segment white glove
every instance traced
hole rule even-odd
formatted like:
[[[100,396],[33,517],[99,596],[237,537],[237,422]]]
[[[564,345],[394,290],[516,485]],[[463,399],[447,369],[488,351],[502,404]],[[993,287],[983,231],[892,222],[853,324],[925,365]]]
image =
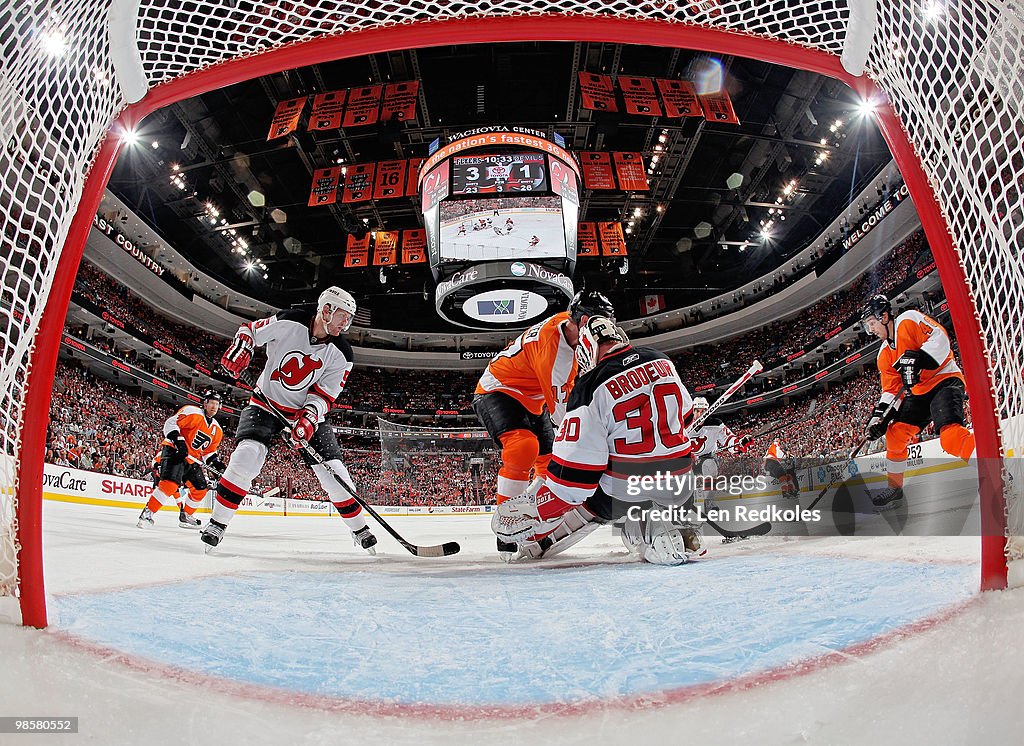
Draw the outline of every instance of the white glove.
[[[491,527],[497,538],[504,542],[520,544],[535,534],[540,523],[534,496],[527,492],[498,505],[492,517]]]
[[[685,542],[681,532],[677,528],[673,530],[661,533],[654,537],[644,550],[644,559],[651,564],[673,566],[685,564],[689,558]]]

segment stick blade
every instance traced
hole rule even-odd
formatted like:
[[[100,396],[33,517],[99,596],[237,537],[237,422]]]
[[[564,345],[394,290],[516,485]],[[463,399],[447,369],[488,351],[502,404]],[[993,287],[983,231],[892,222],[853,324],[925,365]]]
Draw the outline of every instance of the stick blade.
[[[447,542],[441,545],[423,546],[416,547],[415,556],[426,557],[440,557],[453,555],[459,553],[461,549],[460,545],[456,542]]]

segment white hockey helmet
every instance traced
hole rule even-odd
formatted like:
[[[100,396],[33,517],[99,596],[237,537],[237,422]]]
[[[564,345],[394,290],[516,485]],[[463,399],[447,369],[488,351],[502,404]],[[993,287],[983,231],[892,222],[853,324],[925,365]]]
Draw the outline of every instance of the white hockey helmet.
[[[704,397],[695,397],[692,401],[692,405],[694,410],[700,410],[705,411],[709,409],[710,407],[708,400]]]
[[[333,320],[334,314],[340,310],[348,313],[349,317],[341,330],[343,332],[347,331],[357,310],[357,306],[353,296],[345,290],[336,286],[331,286],[322,292],[318,300],[317,313],[322,314],[325,308],[330,308],[330,315],[325,319],[328,323]]]
[[[609,319],[601,316],[590,316],[584,324],[580,326],[579,340],[575,350],[575,355],[578,365],[580,375],[588,372],[596,366],[600,358],[600,346],[612,344],[613,348],[628,344],[629,340],[624,331]]]

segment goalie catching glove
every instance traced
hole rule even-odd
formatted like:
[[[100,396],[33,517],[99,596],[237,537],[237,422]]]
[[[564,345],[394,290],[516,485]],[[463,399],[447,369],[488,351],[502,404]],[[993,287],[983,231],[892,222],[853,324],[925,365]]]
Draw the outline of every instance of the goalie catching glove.
[[[291,428],[291,441],[294,448],[299,449],[308,445],[310,440],[316,433],[318,426],[318,415],[315,409],[310,406],[305,406],[298,414]]]
[[[237,331],[231,346],[222,357],[220,361],[221,366],[235,378],[239,378],[250,364],[255,346],[254,340],[247,328],[243,326]]]

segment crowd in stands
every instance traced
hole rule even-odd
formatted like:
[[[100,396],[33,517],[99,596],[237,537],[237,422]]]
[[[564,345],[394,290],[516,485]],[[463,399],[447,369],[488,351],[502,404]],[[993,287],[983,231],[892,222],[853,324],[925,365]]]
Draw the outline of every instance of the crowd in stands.
[[[866,298],[875,293],[885,293],[904,281],[914,261],[926,246],[923,231],[918,231],[896,247],[869,272],[860,277],[848,287],[803,310],[795,317],[774,322],[718,344],[702,345],[687,350],[673,358],[685,379],[697,385],[738,377],[755,358],[762,360],[784,357],[798,352],[815,339],[839,325],[858,310]]]

